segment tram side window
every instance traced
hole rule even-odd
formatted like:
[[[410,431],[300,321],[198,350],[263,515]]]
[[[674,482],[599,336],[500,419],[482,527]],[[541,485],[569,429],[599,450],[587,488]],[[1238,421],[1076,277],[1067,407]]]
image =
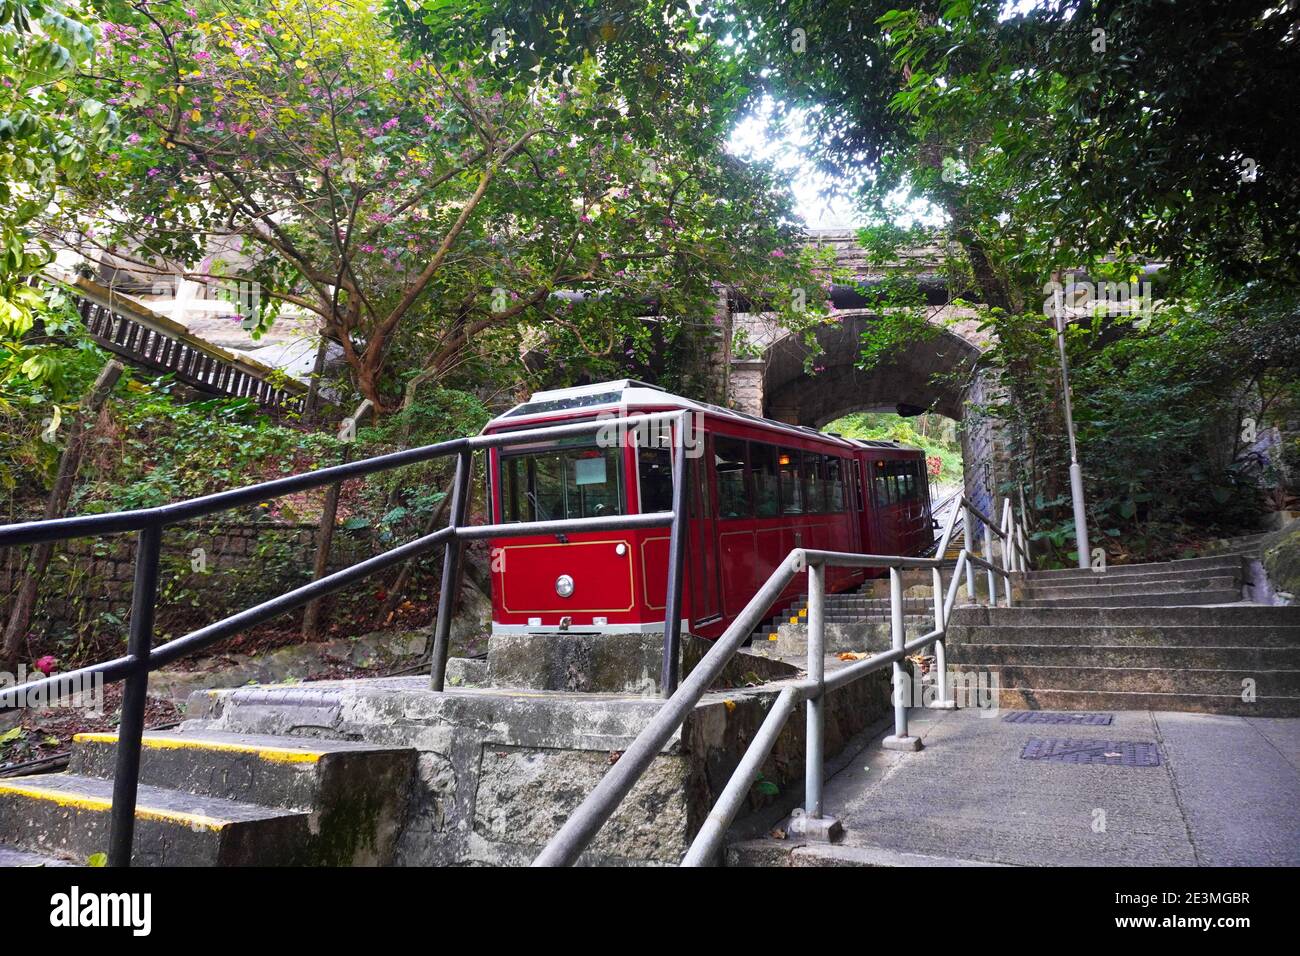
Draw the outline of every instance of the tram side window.
[[[824,456],[805,451],[801,455],[804,493],[805,497],[805,512],[810,513],[820,513],[826,511],[822,481],[823,466]]]
[[[842,459],[828,456],[825,460],[824,497],[824,507],[827,512],[841,512],[845,510],[844,482],[844,463]]]
[[[891,497],[892,484],[891,477],[888,472],[888,463],[879,460],[871,463],[873,495],[876,506],[883,507],[894,503]]]
[[[781,505],[783,514],[801,514],[805,512],[804,480],[800,465],[801,453],[797,450],[781,448],[779,453]]]
[[[668,449],[641,447],[637,449],[640,510],[642,514],[672,510],[673,487],[672,482],[671,455]]]
[[[901,501],[910,502],[915,500],[915,475],[911,462],[899,462],[897,468],[896,475],[899,487],[899,497]]]
[[[760,517],[771,517],[780,514],[778,448],[764,443],[752,442],[750,446],[750,459],[754,485],[754,496],[755,516]]]
[[[746,443],[742,440],[717,436],[714,441],[714,452],[717,481],[719,518],[747,517],[750,512],[750,497],[747,490]]]

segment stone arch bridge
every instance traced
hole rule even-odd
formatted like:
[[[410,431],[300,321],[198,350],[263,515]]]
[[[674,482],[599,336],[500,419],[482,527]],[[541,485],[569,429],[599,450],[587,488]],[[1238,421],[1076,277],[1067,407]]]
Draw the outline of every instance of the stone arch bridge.
[[[815,330],[816,350],[810,348],[803,335],[782,327],[772,314],[741,311],[745,304],[732,301],[719,305],[725,344],[721,372],[727,402],[744,411],[782,421],[819,428],[844,415],[860,411],[890,411],[909,416],[929,411],[960,421],[967,493],[984,506],[992,496],[1000,430],[988,417],[973,418],[971,408],[983,403],[990,384],[980,370],[979,358],[990,342],[971,309],[950,305],[938,247],[923,247],[902,251],[896,262],[872,263],[849,231],[813,232],[812,244],[834,248],[837,265],[853,274],[858,286],[838,285],[832,290],[833,320]],[[913,342],[868,372],[857,367],[862,333],[876,316],[858,289],[900,272],[915,276],[927,300],[927,316],[935,335]],[[734,347],[736,339],[746,343],[742,353]]]

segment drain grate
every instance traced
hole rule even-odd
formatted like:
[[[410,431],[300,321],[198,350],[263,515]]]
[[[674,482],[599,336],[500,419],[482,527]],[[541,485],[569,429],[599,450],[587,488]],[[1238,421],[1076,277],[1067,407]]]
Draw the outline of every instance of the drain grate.
[[[1030,738],[1021,754],[1022,759],[1047,761],[1076,764],[1097,764],[1134,767],[1155,767],[1161,764],[1159,752],[1154,742],[1120,742],[1050,738],[1046,739]]]
[[[1103,725],[1112,724],[1113,716],[1109,714],[1085,713],[1060,713],[1037,711],[1015,711],[1004,716],[1002,721],[1010,723],[1035,724]]]

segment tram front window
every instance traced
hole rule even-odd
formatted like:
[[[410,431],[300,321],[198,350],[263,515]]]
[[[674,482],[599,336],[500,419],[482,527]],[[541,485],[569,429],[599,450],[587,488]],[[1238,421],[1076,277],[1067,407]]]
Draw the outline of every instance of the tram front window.
[[[509,522],[528,522],[618,515],[623,513],[622,472],[620,452],[617,448],[601,449],[587,447],[566,449],[505,457],[502,463],[502,491],[505,520]]]

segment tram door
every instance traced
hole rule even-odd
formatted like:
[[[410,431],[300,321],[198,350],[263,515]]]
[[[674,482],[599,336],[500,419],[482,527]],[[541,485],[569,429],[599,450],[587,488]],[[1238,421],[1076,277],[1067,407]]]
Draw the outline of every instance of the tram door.
[[[897,472],[897,462],[890,460],[875,459],[868,462],[868,496],[872,513],[872,532],[871,553],[889,556],[902,554],[905,550],[906,524],[909,520],[900,490]]]
[[[686,458],[689,507],[689,531],[687,539],[687,554],[691,589],[691,620],[696,623],[714,620],[722,615],[720,587],[721,573],[719,555],[720,546],[708,477],[712,470],[712,436],[702,436],[698,450],[705,453]]]

